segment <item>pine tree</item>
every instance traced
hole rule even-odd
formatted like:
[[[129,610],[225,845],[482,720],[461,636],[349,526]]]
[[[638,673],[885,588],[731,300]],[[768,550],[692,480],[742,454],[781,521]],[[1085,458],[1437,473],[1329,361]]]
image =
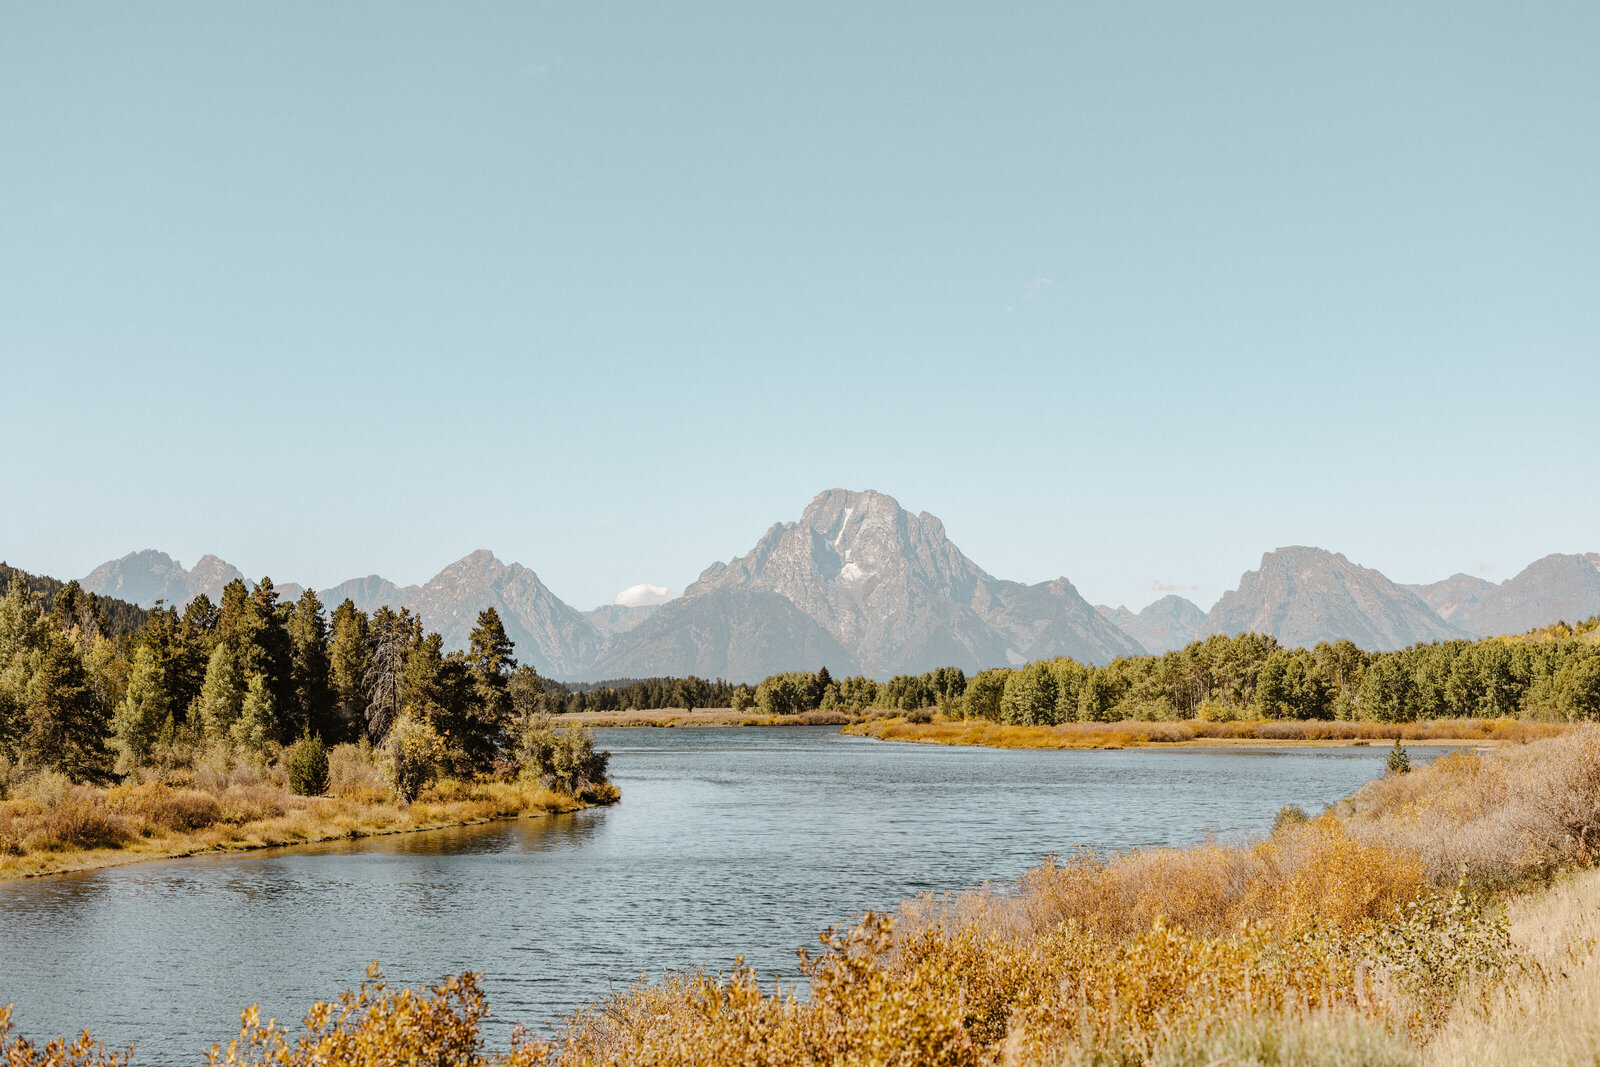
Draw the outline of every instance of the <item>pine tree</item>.
[[[52,632],[39,658],[39,666],[28,684],[28,701],[25,711],[25,729],[17,750],[25,763],[55,769],[73,779],[99,781],[108,777],[111,761],[105,743],[109,728],[109,713],[94,694],[77,648],[63,635]]]
[[[229,730],[229,737],[240,750],[253,756],[261,756],[280,731],[277,709],[266,676],[256,673],[249,677],[239,716]]]
[[[242,711],[246,685],[244,677],[227,643],[218,643],[211,656],[197,706],[200,722],[207,738],[213,742],[226,739]]]
[[[43,648],[50,632],[49,621],[43,614],[26,581],[19,575],[12,580],[5,598],[0,601],[0,670],[2,670],[20,653],[39,651]]]
[[[517,667],[513,646],[495,609],[489,607],[480,612],[470,638],[470,649],[465,659],[471,670],[477,705],[475,720],[467,725],[469,736],[461,739],[476,764],[482,766],[492,759],[511,720],[512,705],[509,678]]]
[[[365,716],[368,735],[375,744],[382,743],[402,710],[402,678],[407,657],[413,644],[420,638],[420,625],[405,607],[397,613],[385,605],[372,616],[370,632],[370,655],[363,682],[366,699]]]
[[[149,646],[142,646],[136,652],[126,694],[114,713],[113,726],[118,754],[118,769],[125,772],[145,763],[171,711],[163,671]]]
[[[305,712],[299,706],[293,670],[294,648],[288,626],[290,609],[281,603],[271,578],[264,576],[250,597],[247,610],[252,617],[252,639],[236,650],[240,657],[240,664],[246,673],[258,673],[263,675],[275,707],[286,722],[303,717]],[[289,740],[286,736],[275,740]]]
[[[356,608],[352,600],[346,598],[333,613],[329,659],[337,727],[324,736],[335,741],[353,740],[365,732],[365,717],[367,704],[365,681],[370,656],[369,639],[369,621],[367,615]]]
[[[321,601],[313,591],[307,589],[295,603],[289,621],[289,634],[292,646],[291,672],[298,714],[297,719],[285,724],[292,733],[336,736],[335,695],[332,686],[328,628]]]

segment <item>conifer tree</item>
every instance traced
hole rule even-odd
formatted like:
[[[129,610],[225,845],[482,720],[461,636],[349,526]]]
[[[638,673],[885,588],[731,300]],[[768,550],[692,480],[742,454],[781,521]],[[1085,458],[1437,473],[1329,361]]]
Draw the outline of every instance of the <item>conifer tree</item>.
[[[211,655],[198,703],[199,720],[207,738],[213,742],[225,739],[241,714],[246,687],[244,676],[228,644],[219,642]]]
[[[481,611],[470,637],[470,648],[465,661],[470,667],[476,699],[474,721],[466,724],[468,736],[463,738],[463,744],[478,765],[484,765],[493,758],[511,721],[512,705],[509,679],[517,667],[513,645],[506,633],[496,609],[491,606]]]
[[[367,702],[365,680],[370,656],[369,641],[369,620],[365,613],[356,608],[352,600],[346,598],[333,613],[329,654],[331,681],[338,727],[323,736],[335,741],[353,740],[364,732]]]
[[[280,732],[277,709],[266,677],[258,672],[249,676],[239,715],[229,730],[230,739],[242,752],[259,757]]]
[[[293,670],[294,648],[288,625],[290,612],[281,604],[272,580],[265,575],[250,597],[247,610],[252,619],[251,638],[237,649],[242,669],[247,673],[262,674],[279,714],[291,721],[304,715],[299,706]]]
[[[171,711],[162,670],[150,646],[142,646],[136,651],[126,694],[114,712],[113,727],[118,755],[118,769],[125,772],[144,764]]]
[[[289,634],[292,645],[292,662],[291,671],[298,715],[296,719],[285,724],[293,735],[336,736],[335,697],[332,686],[328,628],[321,601],[309,588],[295,601],[289,622]]]
[[[366,701],[365,716],[368,735],[375,744],[382,742],[401,712],[402,689],[401,685],[406,659],[412,646],[421,637],[418,622],[405,607],[397,613],[385,605],[372,615],[370,631],[370,655],[364,678]]]
[[[106,744],[110,716],[93,691],[78,650],[63,634],[51,633],[39,658],[39,667],[29,682],[25,729],[18,746],[23,762],[35,766],[50,767],[77,781],[102,781],[110,771],[110,759]]]

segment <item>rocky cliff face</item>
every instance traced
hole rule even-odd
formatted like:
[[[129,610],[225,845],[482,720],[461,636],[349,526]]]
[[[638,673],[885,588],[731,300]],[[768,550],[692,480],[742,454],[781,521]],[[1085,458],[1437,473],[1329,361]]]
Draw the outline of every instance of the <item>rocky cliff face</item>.
[[[688,618],[703,618],[712,601],[691,611],[692,603],[716,592],[734,591],[775,594],[828,634],[865,672],[879,676],[919,672],[951,664],[970,671],[1061,654],[1101,664],[1119,654],[1138,654],[1138,645],[1095,613],[1066,579],[1031,586],[995,579],[973,563],[949,540],[940,521],[927,513],[912,515],[886,494],[835,489],[818,495],[797,522],[774,525],[747,556],[708,567],[679,602],[665,606],[647,624],[617,638],[617,655],[633,656],[630,645]],[[776,629],[790,624],[777,617],[759,621],[756,614],[762,605],[788,616],[775,600],[743,600],[742,624]],[[818,661],[801,659],[797,652],[759,665],[761,674],[790,669],[816,669]]]
[[[1515,576],[1497,585],[1461,574],[1428,586],[1412,587],[1449,622],[1475,636],[1518,634],[1563,620],[1574,623],[1600,613],[1600,554],[1553,554],[1536,561]]]
[[[1200,629],[1201,635],[1252,632],[1274,634],[1285,645],[1311,647],[1319,641],[1347,639],[1370,651],[1394,650],[1422,641],[1448,640],[1467,636],[1463,630],[1444,621],[1415,593],[1396,585],[1379,572],[1350,563],[1343,555],[1297,545],[1264,554],[1259,570],[1244,573],[1238,589],[1224,594]]]
[[[213,555],[204,555],[190,571],[162,551],[142,550],[102,564],[79,582],[82,588],[98,595],[111,596],[149,609],[159,600],[180,609],[202,593],[215,602],[219,601],[224,587],[231,581],[245,578],[240,571]]]
[[[1096,610],[1105,618],[1133,638],[1150,653],[1157,655],[1183,648],[1196,639],[1206,620],[1206,613],[1193,603],[1178,595],[1169,595],[1156,600],[1136,614],[1124,606],[1113,609],[1106,606],[1097,606]]]

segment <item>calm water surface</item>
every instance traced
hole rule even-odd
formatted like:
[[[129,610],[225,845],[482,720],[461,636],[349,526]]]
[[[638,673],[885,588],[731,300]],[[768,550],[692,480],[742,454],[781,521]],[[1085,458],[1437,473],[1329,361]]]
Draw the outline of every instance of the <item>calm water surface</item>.
[[[1382,771],[1386,749],[1015,751],[890,744],[845,737],[830,728],[598,730],[625,800],[615,808],[466,829],[219,857],[166,861],[0,885],[0,1004],[15,1002],[13,1020],[24,1035],[42,1037],[89,1028],[115,1046],[138,1043],[135,1064],[196,1063],[211,1043],[235,1034],[239,1010],[258,999],[265,1013],[296,1022],[307,1005],[357,983],[369,961],[378,959],[395,985],[431,982],[466,969],[482,970],[492,1009],[491,1042],[503,1044],[512,1021],[544,1024],[641,974],[704,963],[723,968],[740,952],[763,973],[794,974],[795,950],[827,926],[924,890],[945,891],[1016,876],[1048,854],[1084,843],[1115,848],[1190,843],[1206,835],[1260,832],[1285,803],[1318,810]]]

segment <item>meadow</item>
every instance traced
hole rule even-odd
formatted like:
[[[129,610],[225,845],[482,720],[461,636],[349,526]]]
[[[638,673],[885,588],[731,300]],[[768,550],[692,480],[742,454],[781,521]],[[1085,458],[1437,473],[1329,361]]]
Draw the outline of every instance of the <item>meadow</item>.
[[[1049,860],[1013,883],[906,901],[891,914],[867,915],[852,927],[827,932],[803,964],[808,989],[773,988],[747,969],[672,975],[636,986],[582,1009],[549,1041],[522,1032],[509,1050],[485,1050],[479,1023],[489,1009],[471,972],[427,990],[390,989],[375,970],[361,988],[311,1009],[300,1027],[283,1027],[247,1010],[239,1036],[213,1050],[212,1062],[230,1064],[386,1063],[711,1065],[926,1064],[978,1067],[1087,1064],[1316,1064],[1593,1063],[1600,1046],[1600,789],[1600,727],[1578,727],[1552,738],[1454,753],[1415,770],[1387,774],[1319,816],[1285,808],[1271,834],[1252,841],[1208,841],[1191,848],[1077,853]],[[86,1039],[36,1048],[7,1033],[0,1048],[11,1064],[107,1064],[115,1055]]]

